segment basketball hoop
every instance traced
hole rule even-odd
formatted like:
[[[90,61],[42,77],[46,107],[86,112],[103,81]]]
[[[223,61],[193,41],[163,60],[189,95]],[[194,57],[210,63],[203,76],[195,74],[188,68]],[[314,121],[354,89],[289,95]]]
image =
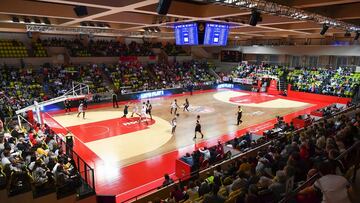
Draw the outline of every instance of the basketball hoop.
[[[43,123],[41,115],[41,109],[42,109],[47,106],[52,104],[62,102],[66,100],[73,100],[88,99],[92,97],[92,95],[89,90],[89,85],[83,83],[73,82],[72,85],[72,89],[66,92],[66,93],[59,97],[54,98],[41,102],[37,102],[35,101],[33,105],[24,108],[16,111],[17,117],[18,115],[19,125],[21,125],[19,116],[23,113],[30,111],[35,111],[37,120],[37,122],[41,124]]]

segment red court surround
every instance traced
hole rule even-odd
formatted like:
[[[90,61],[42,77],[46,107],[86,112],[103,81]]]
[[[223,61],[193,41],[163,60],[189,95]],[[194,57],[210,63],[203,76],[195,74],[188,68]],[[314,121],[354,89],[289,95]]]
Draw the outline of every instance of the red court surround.
[[[261,134],[265,130],[271,129],[277,120],[275,118],[268,121],[254,125],[244,129],[241,129],[232,134],[227,134],[198,143],[163,154],[148,159],[128,166],[114,165],[107,165],[80,140],[89,141],[93,139],[81,137],[82,132],[74,132],[75,138],[74,150],[91,166],[95,168],[96,186],[96,190],[97,194],[108,194],[116,195],[118,203],[155,188],[161,185],[163,181],[163,175],[168,172],[174,179],[175,167],[175,161],[182,156],[204,146],[210,147],[216,144],[218,140],[224,142],[242,135],[247,131],[252,131]],[[305,102],[315,104],[305,109],[284,116],[285,121],[289,122],[295,117],[302,114],[308,114],[315,110],[329,105],[333,103],[346,103],[349,99],[304,93],[291,92],[289,97],[277,96],[273,98],[279,98]],[[56,132],[66,133],[66,128],[64,128],[47,114],[43,117],[49,122]],[[112,106],[111,103],[90,106],[89,109],[94,109]],[[109,126],[111,122],[122,122],[118,119],[111,119],[114,121],[105,121],[103,124]],[[216,90],[198,91],[194,94],[198,94],[216,91]],[[65,113],[61,111],[51,113],[54,114]],[[128,132],[118,129],[119,132],[126,133]],[[184,94],[172,95],[171,97],[179,96]],[[123,105],[129,101],[121,102]],[[147,125],[143,125],[139,130]],[[260,100],[257,102],[265,102]],[[296,98],[297,95],[301,97]],[[315,100],[311,99],[318,98]]]

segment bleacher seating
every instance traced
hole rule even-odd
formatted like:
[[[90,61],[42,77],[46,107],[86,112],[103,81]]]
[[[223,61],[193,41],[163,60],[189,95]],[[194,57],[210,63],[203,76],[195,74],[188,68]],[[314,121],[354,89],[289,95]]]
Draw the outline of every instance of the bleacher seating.
[[[152,203],[165,202],[180,202],[184,203],[201,202],[211,202],[215,199],[219,202],[278,202],[286,196],[291,194],[292,190],[303,183],[306,179],[311,177],[325,165],[327,166],[329,170],[340,176],[345,176],[350,182],[348,173],[352,171],[352,166],[356,163],[351,156],[339,156],[341,152],[356,154],[356,150],[347,152],[346,150],[358,145],[360,140],[360,131],[359,127],[360,119],[360,111],[359,107],[353,107],[338,115],[329,117],[300,130],[288,129],[277,135],[272,142],[269,142],[256,150],[243,155],[238,156],[238,158],[220,164],[200,174],[196,173],[189,180],[164,186],[164,190],[160,190],[156,193],[144,198]],[[296,201],[305,202],[309,201],[314,202],[313,196],[302,196],[307,193],[302,192]],[[241,141],[235,144],[238,148],[242,143]],[[169,191],[171,195],[166,195],[165,191]],[[162,198],[155,196],[159,194]],[[228,143],[235,143],[232,140]]]
[[[18,58],[29,57],[28,52],[26,48],[22,42],[15,40],[0,40],[0,58]]]
[[[34,57],[47,57],[48,55],[46,50],[41,43],[35,42],[33,43],[32,44],[32,48]]]
[[[3,129],[0,133],[0,152],[1,156],[0,173],[0,181],[2,188],[6,187],[9,197],[30,191],[32,191],[34,198],[55,192],[57,193],[58,198],[69,195],[74,193],[78,187],[82,184],[80,176],[76,168],[77,167],[72,158],[70,153],[63,151],[62,145],[57,136],[46,124],[42,125],[36,124],[32,126],[26,124],[21,128],[16,125],[10,124]]]
[[[110,77],[116,90],[124,89],[128,92],[168,88],[181,87],[188,83],[190,81],[197,85],[215,82],[215,78],[208,73],[207,70],[209,68],[207,64],[194,61],[190,61],[192,62],[176,63],[171,65],[163,64],[142,64],[138,62],[130,63],[121,63],[115,66],[108,66],[105,70]]]
[[[256,66],[254,65],[247,65],[243,64],[235,68],[227,77],[232,78],[250,78],[256,80],[266,77],[272,77],[280,79],[281,77],[285,76],[288,83],[292,85],[292,89],[294,90],[313,93],[322,94],[345,97],[352,97],[354,90],[360,81],[360,73],[355,73],[353,68],[346,68],[342,67],[334,68],[306,68],[290,69],[286,67],[267,65]],[[285,71],[287,75],[284,75]]]

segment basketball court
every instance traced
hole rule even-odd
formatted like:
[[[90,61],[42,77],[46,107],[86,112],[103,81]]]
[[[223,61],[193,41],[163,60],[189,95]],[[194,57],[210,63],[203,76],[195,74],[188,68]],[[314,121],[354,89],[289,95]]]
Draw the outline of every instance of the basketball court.
[[[285,120],[289,121],[300,114],[309,113],[314,110],[329,105],[329,103],[320,103],[304,100],[270,95],[263,93],[255,93],[229,89],[218,89],[195,92],[195,95],[182,94],[149,99],[153,107],[153,119],[139,121],[138,116],[130,117],[132,108],[136,103],[140,110],[142,101],[121,102],[120,108],[112,108],[112,104],[95,105],[86,111],[86,119],[76,116],[77,112],[67,115],[63,112],[50,113],[44,119],[55,129],[67,129],[75,135],[75,151],[95,168],[96,186],[97,193],[118,195],[118,199],[123,200],[161,185],[163,173],[175,174],[175,160],[186,153],[203,146],[211,146],[219,140],[226,141],[243,134],[248,131],[261,135],[264,130],[270,129],[274,126],[276,116],[284,116]],[[186,97],[189,99],[190,105],[189,112],[184,112],[182,108],[178,110],[179,114],[178,123],[175,135],[171,135],[171,126],[170,122],[174,115],[170,114],[170,104],[176,98],[179,106],[182,107]],[[201,121],[204,138],[193,140],[196,116],[201,115]],[[243,107],[243,122],[240,126],[236,126],[236,114],[238,104]],[[126,103],[130,104],[128,117],[123,119],[123,108]]]

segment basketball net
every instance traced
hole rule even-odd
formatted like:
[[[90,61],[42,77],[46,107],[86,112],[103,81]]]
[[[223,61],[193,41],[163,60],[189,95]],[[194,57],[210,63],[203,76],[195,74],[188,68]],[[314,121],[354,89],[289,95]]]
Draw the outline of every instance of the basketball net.
[[[17,110],[16,113],[18,117],[19,125],[21,126],[21,114],[23,114],[30,111],[34,112],[32,113],[33,117],[38,123],[43,124],[43,120],[41,114],[41,112],[45,107],[56,103],[63,102],[66,100],[75,100],[86,99],[90,100],[92,97],[89,90],[89,85],[82,83],[76,82],[72,82],[72,89],[67,91],[61,96],[54,98],[41,102],[34,101],[34,104],[24,108]],[[32,114],[27,114],[30,115]]]

